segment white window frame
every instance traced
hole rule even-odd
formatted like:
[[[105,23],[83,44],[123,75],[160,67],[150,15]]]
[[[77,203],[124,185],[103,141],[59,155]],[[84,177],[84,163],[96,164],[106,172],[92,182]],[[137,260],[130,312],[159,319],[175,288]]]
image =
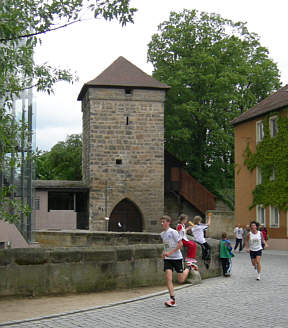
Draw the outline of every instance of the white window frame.
[[[273,116],[269,118],[269,125],[270,135],[271,137],[275,137],[278,131],[277,120],[277,116]],[[275,131],[274,132],[274,128],[275,126]],[[274,124],[275,121],[275,125]]]
[[[257,205],[256,208],[256,214],[257,222],[258,222],[262,225],[266,226],[266,210],[264,206],[262,205]],[[260,210],[261,211],[263,215],[260,214]]]
[[[273,228],[279,228],[280,226],[280,217],[279,210],[277,208],[270,205],[270,214],[269,212],[270,220],[270,227]],[[275,210],[277,210],[277,217],[278,219],[276,223],[275,217],[274,214],[275,216]]]
[[[263,140],[264,136],[264,125],[262,119],[261,121],[257,121],[256,124],[256,143],[257,143]]]
[[[34,201],[34,209],[36,210],[40,210],[40,199],[39,198],[35,198]]]
[[[256,185],[262,184],[262,176],[261,169],[257,167],[256,168]]]
[[[271,180],[269,181],[274,181],[275,179],[275,169],[273,166],[272,171],[272,173],[269,179]]]

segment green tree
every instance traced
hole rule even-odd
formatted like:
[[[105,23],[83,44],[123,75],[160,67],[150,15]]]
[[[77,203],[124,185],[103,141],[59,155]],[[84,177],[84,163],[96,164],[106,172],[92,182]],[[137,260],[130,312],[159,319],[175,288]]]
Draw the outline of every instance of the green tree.
[[[36,160],[36,179],[45,180],[73,180],[77,181],[82,179],[82,138],[81,134],[74,134],[67,136],[66,141],[62,141],[53,146],[49,152],[45,152],[39,156]]]
[[[129,0],[1,0],[0,11],[0,217],[7,221],[14,221],[26,208],[7,196],[14,194],[12,186],[3,186],[3,172],[9,167],[17,167],[20,161],[21,145],[27,149],[31,146],[22,141],[27,137],[27,124],[23,121],[16,121],[12,111],[13,100],[21,96],[21,92],[32,88],[37,91],[52,93],[54,84],[59,81],[73,82],[77,79],[70,70],[53,67],[48,64],[38,64],[34,62],[33,55],[36,46],[41,44],[41,35],[87,19],[102,18],[109,21],[113,19],[117,19],[122,26],[129,22],[133,22],[133,15],[136,9],[130,7]]]
[[[258,36],[254,33],[249,33],[245,23],[232,21],[215,14],[199,13],[195,10],[185,10],[179,13],[171,12],[169,20],[159,25],[157,34],[153,35],[148,47],[148,59],[154,66],[154,77],[171,86],[171,90],[168,92],[165,109],[165,148],[186,163],[188,171],[211,191],[219,195],[227,188],[233,188],[233,132],[230,121],[280,87],[278,66],[268,57],[268,50],[261,45]]]

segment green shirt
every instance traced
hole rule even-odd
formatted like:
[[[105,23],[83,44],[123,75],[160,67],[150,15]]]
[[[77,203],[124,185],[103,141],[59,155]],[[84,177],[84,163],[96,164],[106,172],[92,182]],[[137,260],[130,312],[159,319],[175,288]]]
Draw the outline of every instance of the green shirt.
[[[226,240],[220,240],[219,250],[220,254],[220,258],[231,258],[235,256],[233,255],[231,251],[232,249],[230,241]]]

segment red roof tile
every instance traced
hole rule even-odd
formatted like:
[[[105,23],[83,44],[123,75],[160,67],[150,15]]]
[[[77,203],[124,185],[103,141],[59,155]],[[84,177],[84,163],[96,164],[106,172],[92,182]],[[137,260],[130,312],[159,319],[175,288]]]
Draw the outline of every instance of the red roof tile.
[[[78,96],[78,100],[82,100],[84,97],[86,92],[89,87],[123,87],[157,89],[169,89],[170,87],[165,84],[160,82],[144,72],[137,67],[126,59],[121,56],[116,60],[99,75],[94,79],[84,84]]]
[[[236,125],[240,123],[244,122],[259,116],[263,115],[272,111],[277,110],[286,106],[288,106],[288,85],[285,85],[285,86],[281,88],[276,92],[272,94],[260,102],[250,109],[231,121],[231,125]]]

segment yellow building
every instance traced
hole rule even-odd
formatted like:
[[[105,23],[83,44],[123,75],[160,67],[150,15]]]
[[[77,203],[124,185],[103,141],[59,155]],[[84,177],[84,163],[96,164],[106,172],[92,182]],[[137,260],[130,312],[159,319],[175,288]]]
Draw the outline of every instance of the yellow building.
[[[262,205],[253,203],[254,198],[252,192],[256,189],[265,188],[264,184],[268,182],[269,186],[273,186],[279,177],[279,172],[277,172],[277,156],[275,157],[275,149],[271,149],[272,158],[271,162],[276,161],[276,165],[271,167],[271,174],[267,180],[267,175],[263,175],[260,168],[261,165],[248,169],[245,162],[245,155],[249,149],[253,155],[268,138],[272,139],[271,147],[275,147],[275,142],[277,139],[277,149],[280,149],[279,144],[285,148],[285,140],[279,137],[274,139],[274,144],[272,138],[277,137],[278,129],[278,119],[287,115],[288,103],[288,84],[279,90],[236,118],[231,122],[234,127],[235,145],[235,224],[239,223],[244,226],[253,219],[266,226],[270,238],[269,243],[270,248],[279,249],[288,249],[288,212],[277,208],[273,203],[271,194],[271,204]],[[282,191],[280,196],[280,189],[278,198],[286,199],[286,207],[288,203],[288,191]],[[288,158],[284,158],[284,162],[288,163]],[[288,172],[288,167],[284,171]],[[284,150],[282,155],[285,154]],[[270,152],[268,147],[268,153]]]

